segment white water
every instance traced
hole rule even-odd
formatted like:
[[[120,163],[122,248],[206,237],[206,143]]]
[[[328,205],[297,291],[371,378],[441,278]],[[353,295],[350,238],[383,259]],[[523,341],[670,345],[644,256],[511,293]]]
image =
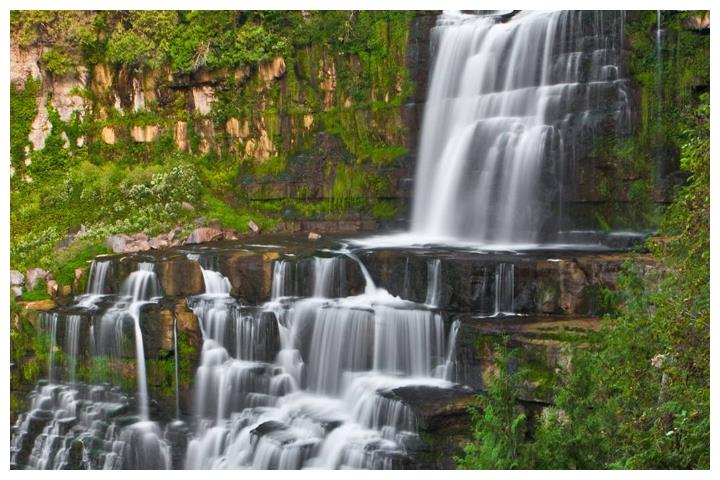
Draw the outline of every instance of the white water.
[[[110,261],[102,261],[94,260],[90,268],[85,295],[79,297],[78,307],[79,306],[90,309],[94,309],[98,300],[106,294],[106,284],[108,273],[111,263]]]
[[[441,281],[442,269],[441,259],[432,259],[428,261],[428,273],[427,290],[425,304],[431,306],[438,306],[440,299],[442,283]]]
[[[563,177],[583,140],[603,119],[610,118],[618,125],[627,125],[629,112],[626,83],[619,75],[618,59],[622,40],[622,14],[615,12],[522,12],[504,24],[495,17],[448,13],[441,16],[433,33],[437,47],[420,138],[419,160],[414,197],[411,234],[431,240],[472,241],[487,244],[536,244],[543,240],[541,230],[549,218],[557,218],[563,195]]]
[[[375,286],[366,269],[352,253],[343,251],[341,256],[312,259],[312,297],[293,300],[286,294],[288,277],[293,268],[289,262],[277,261],[273,270],[272,300],[255,314],[243,313],[241,307],[225,297],[221,308],[232,311],[230,317],[217,314],[222,293],[213,298],[208,292],[194,299],[191,305],[201,321],[205,338],[200,366],[196,378],[194,402],[199,428],[189,445],[186,460],[186,468],[392,468],[405,455],[404,442],[416,437],[414,415],[405,404],[382,393],[398,387],[412,385],[450,386],[445,379],[445,338],[441,316],[395,297]],[[273,362],[251,361],[243,348],[230,355],[232,342],[224,335],[229,324],[236,323],[237,345],[246,345],[245,339],[257,333],[258,321],[272,311],[280,344]],[[337,292],[345,292],[347,262],[357,262],[366,279],[365,294],[348,297],[337,297]],[[241,321],[255,328],[239,328]],[[204,271],[205,278],[215,276]]]

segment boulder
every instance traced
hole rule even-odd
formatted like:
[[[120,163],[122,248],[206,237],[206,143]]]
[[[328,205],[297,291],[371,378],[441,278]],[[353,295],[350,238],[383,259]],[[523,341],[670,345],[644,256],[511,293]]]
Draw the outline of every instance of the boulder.
[[[159,249],[167,247],[171,244],[170,243],[167,239],[167,236],[160,236],[152,238],[148,241],[148,242],[151,249]]]
[[[26,274],[27,286],[28,290],[32,290],[36,287],[37,283],[40,279],[44,279],[48,276],[48,272],[41,268],[33,268],[28,270]]]
[[[173,242],[174,239],[175,241],[175,237],[180,233],[181,229],[180,227],[174,227],[167,235],[167,240],[171,242]]]
[[[237,232],[234,231],[236,230],[230,229],[224,229],[223,232],[223,239],[226,240],[236,240],[238,239]]]
[[[252,232],[257,234],[260,233],[260,227],[252,220],[250,220],[247,225],[248,225],[248,227]]]
[[[76,280],[79,280],[84,274],[86,270],[85,268],[76,268],[74,271],[74,275]]]
[[[21,296],[23,292],[23,288],[20,286],[13,286],[12,285],[11,290],[13,293],[15,298],[17,298]]]
[[[196,244],[209,242],[221,239],[223,237],[223,233],[220,229],[208,227],[201,227],[194,230],[190,235],[185,242],[187,244]]]
[[[115,235],[112,235],[107,238],[105,242],[108,247],[111,248],[114,253],[121,253],[125,252],[126,246],[128,243],[132,241],[132,237],[124,234],[119,234]]]
[[[322,238],[322,235],[318,233],[314,232],[309,232],[308,237],[309,240],[318,240]]]
[[[59,287],[58,286],[57,282],[54,280],[48,280],[47,283],[47,293],[53,297],[57,295]]]
[[[15,270],[11,270],[10,273],[10,284],[13,286],[20,286],[24,285],[25,281],[25,276],[20,272]]]

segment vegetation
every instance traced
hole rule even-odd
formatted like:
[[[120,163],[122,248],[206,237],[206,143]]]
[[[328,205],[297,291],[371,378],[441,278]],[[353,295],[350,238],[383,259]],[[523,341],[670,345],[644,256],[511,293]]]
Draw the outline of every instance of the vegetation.
[[[687,183],[677,191],[674,201],[663,213],[660,231],[663,236],[647,243],[657,263],[650,271],[631,261],[627,263],[616,291],[606,292],[606,304],[615,306],[602,331],[568,347],[572,352],[572,367],[560,376],[554,390],[554,404],[532,423],[526,420],[526,412],[513,400],[520,397],[525,370],[513,371],[510,353],[498,354],[498,374],[487,395],[478,399],[479,409],[473,410],[474,442],[466,447],[464,456],[458,460],[460,468],[621,469],[673,469],[710,468],[709,326],[710,318],[709,222],[710,218],[709,137],[709,95],[685,85],[688,91],[676,93],[676,100],[664,104],[664,111],[673,111],[677,118],[661,127],[680,148],[680,168],[689,175]],[[700,48],[689,58],[676,64],[674,68],[698,67],[700,57],[708,58],[706,48]],[[703,84],[709,72],[693,70],[694,82]],[[678,30],[678,36],[699,35]],[[678,71],[670,70],[667,75],[677,75]]]
[[[404,154],[398,107],[413,90],[403,60],[412,13],[339,11],[306,12],[151,11],[13,11],[11,17],[12,43],[22,48],[45,46],[39,63],[52,79],[74,78],[78,69],[86,68],[91,78],[87,86],[70,92],[84,102],[85,108],[62,120],[50,94],[44,97],[40,80],[27,79],[22,89],[11,84],[11,267],[23,271],[36,265],[52,271],[57,280],[69,281],[70,265],[82,265],[89,253],[107,251],[102,242],[111,233],[159,233],[179,224],[189,230],[196,220],[217,220],[244,233],[251,218],[264,229],[272,229],[282,220],[341,218],[351,212],[388,220],[398,209],[379,199],[386,187],[380,175],[358,176],[371,165],[384,166]],[[281,178],[299,153],[316,150],[316,133],[323,130],[339,137],[344,156],[341,165],[324,170],[325,198],[308,198],[313,185],[301,185],[295,198],[288,198],[283,209],[271,198],[251,198],[241,179]],[[215,89],[216,102],[207,116],[192,108],[182,91],[171,88],[158,79],[171,72],[178,82],[202,72],[220,80]],[[132,98],[132,79],[154,79],[157,99],[146,99],[144,108],[136,109],[124,104],[116,108],[116,97]],[[34,149],[27,137],[41,107],[47,108],[51,129],[41,149]],[[267,82],[261,69],[278,56],[285,59],[283,82]],[[187,149],[179,150],[172,135],[179,121],[187,124]],[[136,142],[132,133],[137,128],[157,128],[156,141]],[[110,90],[94,85],[99,67],[115,80]],[[226,132],[226,123],[231,119],[248,131],[239,139]],[[269,158],[255,152],[249,143],[269,145]],[[100,137],[110,127],[114,140],[107,144]],[[127,77],[127,85],[117,83]]]

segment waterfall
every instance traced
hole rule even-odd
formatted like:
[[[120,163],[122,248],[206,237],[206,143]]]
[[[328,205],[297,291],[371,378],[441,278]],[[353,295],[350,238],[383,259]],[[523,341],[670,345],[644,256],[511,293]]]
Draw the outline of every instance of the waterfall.
[[[80,315],[68,315],[66,319],[65,354],[66,352],[69,374],[69,379],[71,383],[74,383],[76,379],[76,372],[79,353],[80,339],[82,319]]]
[[[127,311],[132,318],[134,326],[137,380],[140,412],[141,418],[145,420],[149,419],[147,386],[144,347],[140,324],[140,310],[143,305],[160,294],[160,286],[154,272],[152,263],[139,263],[136,271],[132,273],[123,284],[121,290],[121,295],[130,298],[130,302],[127,306]]]
[[[271,290],[271,299],[276,300],[280,298],[292,295],[291,287],[292,283],[292,272],[291,268],[292,264],[290,262],[281,260],[274,263]]]
[[[57,344],[57,336],[58,316],[57,312],[49,313],[44,312],[40,314],[39,319],[41,327],[47,333],[49,337],[48,362],[48,380],[52,385],[54,378],[54,361],[55,351]]]
[[[495,279],[495,316],[512,314],[514,309],[514,264],[501,263],[496,266]]]
[[[96,260],[92,262],[89,274],[86,293],[90,295],[100,295],[105,293],[105,284],[109,267],[111,262],[109,261],[100,261]]]
[[[102,261],[94,260],[91,265],[85,295],[81,296],[78,303],[79,306],[90,309],[94,309],[98,300],[106,294],[106,284],[108,273],[111,263],[110,261]]]
[[[175,418],[179,420],[180,414],[180,377],[179,368],[180,370],[179,361],[177,316],[173,315],[173,343],[174,363],[175,399]]]
[[[444,13],[431,33],[437,45],[421,132],[411,226],[413,235],[436,239],[462,239],[494,244],[537,243],[545,239],[541,231],[557,231],[557,225],[550,225],[564,194],[562,178],[593,132],[608,121],[625,129],[629,122],[628,86],[620,67],[623,21],[622,12],[523,12],[504,23],[499,16]]]
[[[198,428],[188,446],[185,467],[193,468],[391,468],[406,455],[404,445],[417,437],[415,416],[404,402],[385,394],[394,388],[410,385],[449,385],[437,371],[447,363],[444,327],[441,315],[395,297],[375,285],[365,265],[351,251],[341,250],[331,257],[312,257],[310,274],[311,296],[304,298],[287,297],[288,276],[294,265],[287,261],[274,262],[271,300],[259,310],[249,310],[230,298],[224,296],[223,315],[217,315],[219,298],[208,298],[208,292],[188,301],[203,325],[204,344],[195,384],[194,408],[198,419]],[[339,296],[348,289],[346,263],[348,258],[357,263],[366,280],[365,294],[346,297]],[[256,338],[260,331],[278,338],[271,349],[276,353],[261,359],[249,355],[246,349],[263,342]],[[235,349],[226,333],[235,330]],[[205,279],[214,274],[204,272]]]
[[[441,263],[440,259],[432,259],[428,261],[428,267],[427,290],[425,304],[431,306],[438,306],[440,300],[441,288]]]

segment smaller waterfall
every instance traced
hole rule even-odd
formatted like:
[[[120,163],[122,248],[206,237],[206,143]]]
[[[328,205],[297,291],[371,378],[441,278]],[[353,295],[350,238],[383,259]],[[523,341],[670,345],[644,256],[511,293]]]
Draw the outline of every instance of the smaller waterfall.
[[[54,363],[55,351],[57,347],[57,338],[58,316],[57,312],[51,313],[41,313],[39,318],[42,329],[48,334],[49,338],[48,363],[48,380],[52,385],[54,378]]]
[[[179,360],[178,339],[178,333],[177,316],[173,314],[173,349],[174,353],[175,393],[175,418],[179,420],[180,414],[180,392],[179,394],[180,386]]]
[[[514,311],[514,264],[501,263],[496,266],[495,281],[495,316],[512,314]]]
[[[437,368],[434,377],[441,378],[450,381],[456,381],[456,347],[458,334],[461,324],[460,320],[454,320],[451,325],[446,350],[446,359],[445,363]]]
[[[275,300],[292,295],[292,265],[289,261],[280,260],[274,263],[271,290],[271,299]]]
[[[102,261],[94,260],[90,269],[86,293],[92,295],[99,295],[105,293],[105,284],[109,267],[111,263],[110,261]]]
[[[68,315],[65,320],[66,321],[65,352],[67,359],[70,383],[74,383],[76,379],[76,374],[78,359],[80,353],[79,351],[82,319],[80,315]]]
[[[85,295],[80,296],[79,299],[78,306],[90,309],[94,309],[98,300],[106,294],[106,284],[108,273],[111,263],[110,261],[102,261],[94,260],[90,268]]]
[[[436,307],[439,304],[442,284],[441,281],[441,263],[440,259],[433,259],[428,261],[427,291],[425,303],[427,305]]]
[[[140,263],[137,270],[131,274],[124,284],[121,290],[122,295],[130,296],[130,303],[127,307],[127,311],[132,317],[134,324],[137,377],[139,402],[141,418],[146,421],[149,417],[148,404],[148,397],[145,362],[144,347],[142,333],[140,326],[140,310],[143,305],[160,294],[160,287],[154,272],[152,263]]]

